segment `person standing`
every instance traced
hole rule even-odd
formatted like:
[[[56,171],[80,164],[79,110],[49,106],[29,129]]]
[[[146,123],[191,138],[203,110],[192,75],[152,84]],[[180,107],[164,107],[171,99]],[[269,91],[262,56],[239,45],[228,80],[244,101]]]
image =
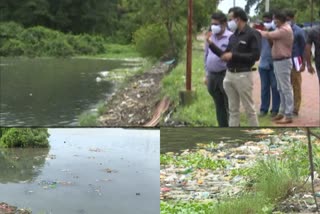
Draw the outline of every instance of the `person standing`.
[[[215,104],[216,110],[216,115],[218,123],[220,127],[228,127],[229,114],[228,109],[228,100],[227,96],[223,87],[223,81],[225,77],[226,73],[226,63],[210,50],[206,42],[205,49],[205,53],[204,57],[205,63],[205,69],[206,73],[205,78],[205,84],[207,85],[208,91],[212,97]],[[227,28],[227,16],[220,12],[215,12],[217,13],[212,14],[211,21],[211,33],[212,31],[211,39],[221,50],[225,50],[228,47],[229,39],[232,34]]]
[[[230,116],[229,121],[229,126],[233,127],[240,126],[240,101],[243,105],[248,119],[249,126],[255,127],[259,126],[258,120],[252,95],[253,87],[253,83],[252,68],[255,63],[260,57],[260,40],[261,38],[259,34],[247,24],[248,18],[244,10],[239,7],[234,7],[229,10],[229,19],[228,28],[235,33],[230,37],[228,46],[225,51],[221,50],[208,36],[207,40],[210,50],[218,56],[224,61],[227,62],[227,72],[223,84],[228,97],[229,111]]]
[[[259,66],[259,70],[261,85],[261,101],[260,112],[259,116],[264,116],[268,114],[270,106],[271,94],[272,96],[272,103],[271,114],[272,118],[276,116],[279,112],[280,100],[280,96],[277,87],[277,83],[276,78],[274,72],[273,62],[272,57],[270,44],[266,38],[262,38],[261,45],[262,45],[261,50],[261,56]],[[273,17],[272,13],[268,12],[263,15],[263,19],[265,30],[270,31],[274,31],[272,24]]]
[[[293,122],[292,115],[293,117],[293,91],[291,83],[292,55],[293,41],[294,39],[293,32],[290,25],[286,21],[286,15],[283,11],[279,11],[274,14],[274,22],[277,28],[276,30],[271,32],[263,31],[259,31],[262,36],[268,39],[273,43],[272,48],[272,54],[275,74],[277,82],[277,85],[280,96],[280,105],[279,112],[277,116],[272,119],[279,124],[287,124]]]
[[[312,56],[311,52],[312,46],[313,43],[315,47],[315,62],[318,78],[320,84],[320,25],[318,25],[313,27],[312,27],[308,33],[307,42],[307,44],[305,48],[305,57],[308,70],[309,73],[314,74],[315,72],[315,70],[312,64],[311,56]]]
[[[302,78],[301,71],[302,73],[305,69],[304,54],[306,43],[304,32],[295,22],[295,13],[291,10],[286,10],[286,18],[289,24],[290,24],[293,31],[294,36],[294,40],[292,54],[293,66],[291,74],[291,83],[293,88],[294,104],[293,114],[294,116],[298,116],[301,104],[301,90]]]

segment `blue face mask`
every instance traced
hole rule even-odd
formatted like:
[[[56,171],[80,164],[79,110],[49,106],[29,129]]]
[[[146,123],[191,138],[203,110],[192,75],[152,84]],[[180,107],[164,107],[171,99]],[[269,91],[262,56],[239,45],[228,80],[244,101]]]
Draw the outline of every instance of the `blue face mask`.
[[[229,27],[230,31],[235,32],[236,31],[238,27],[237,28],[237,24],[235,20],[232,20],[228,22],[228,29]]]
[[[217,34],[221,33],[221,29],[222,30],[220,25],[212,25],[211,27],[212,33],[216,35]]]

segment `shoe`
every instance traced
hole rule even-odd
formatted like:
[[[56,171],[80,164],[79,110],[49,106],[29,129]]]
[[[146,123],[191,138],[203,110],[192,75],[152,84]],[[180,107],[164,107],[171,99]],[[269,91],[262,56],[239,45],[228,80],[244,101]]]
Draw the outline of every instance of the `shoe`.
[[[271,114],[271,118],[273,118],[277,116],[278,114],[278,112],[272,112]]]
[[[288,117],[285,118],[282,120],[277,121],[276,123],[279,124],[288,124],[293,122],[292,118],[286,118]]]
[[[273,119],[272,117],[272,121],[276,121],[281,120],[285,117],[281,114],[277,114]]]

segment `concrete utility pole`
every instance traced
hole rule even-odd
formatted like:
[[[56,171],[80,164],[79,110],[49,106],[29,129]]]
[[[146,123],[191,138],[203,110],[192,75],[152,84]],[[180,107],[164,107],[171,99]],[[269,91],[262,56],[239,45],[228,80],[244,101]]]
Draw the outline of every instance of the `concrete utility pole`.
[[[270,11],[270,0],[266,0],[265,11],[268,12]]]
[[[191,104],[193,96],[192,89],[192,42],[192,29],[193,9],[193,0],[188,0],[188,20],[187,39],[187,53],[186,72],[186,89],[185,91],[181,91],[179,92],[180,100],[180,104],[185,105]]]
[[[313,26],[314,16],[314,0],[311,0],[311,28]]]
[[[233,7],[237,6],[236,5],[236,0],[233,0]]]

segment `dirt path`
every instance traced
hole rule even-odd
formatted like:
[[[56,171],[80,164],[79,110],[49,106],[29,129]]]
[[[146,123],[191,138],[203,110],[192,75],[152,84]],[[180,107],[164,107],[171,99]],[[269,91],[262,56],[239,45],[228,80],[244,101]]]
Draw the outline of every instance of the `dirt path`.
[[[122,89],[118,90],[118,92],[108,100],[107,108],[107,112],[99,118],[99,122],[104,126],[125,126],[123,127],[132,126],[141,126],[147,123],[152,117],[157,104],[158,104],[160,99],[161,81],[164,76],[172,67],[172,65],[169,65],[164,62],[160,62],[155,65],[149,70],[143,73],[133,77],[128,81],[126,86]]]

